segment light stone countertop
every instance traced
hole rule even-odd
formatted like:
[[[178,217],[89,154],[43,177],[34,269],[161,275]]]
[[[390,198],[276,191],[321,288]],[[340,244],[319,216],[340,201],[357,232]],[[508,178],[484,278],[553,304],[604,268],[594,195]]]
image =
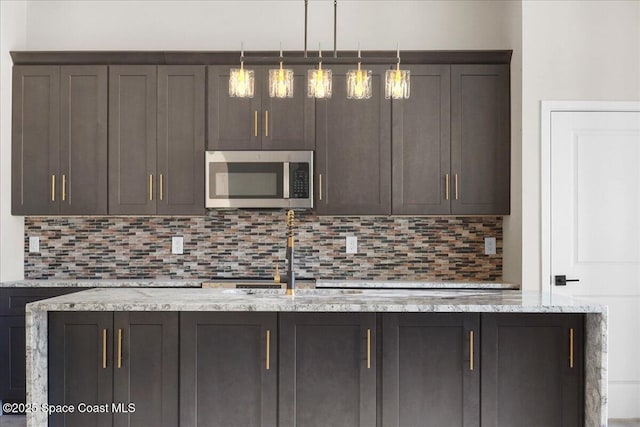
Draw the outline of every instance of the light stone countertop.
[[[519,312],[542,313],[598,313],[606,311],[606,306],[598,305],[536,292],[524,292],[517,290],[489,290],[432,289],[416,290],[382,289],[299,289],[294,297],[286,296],[282,290],[213,289],[125,288],[96,288],[27,304],[27,311],[258,311],[351,312]]]
[[[203,282],[232,281],[232,279],[226,278],[213,277],[206,279],[77,279],[29,279],[13,281],[0,282],[0,288],[5,287],[9,288],[16,287],[67,287],[92,288],[199,288]],[[411,281],[389,280],[332,280],[318,279],[315,287],[322,288],[390,288],[425,289],[520,289],[519,285],[505,282],[443,281],[429,281],[421,280]],[[237,281],[243,281],[239,277]]]

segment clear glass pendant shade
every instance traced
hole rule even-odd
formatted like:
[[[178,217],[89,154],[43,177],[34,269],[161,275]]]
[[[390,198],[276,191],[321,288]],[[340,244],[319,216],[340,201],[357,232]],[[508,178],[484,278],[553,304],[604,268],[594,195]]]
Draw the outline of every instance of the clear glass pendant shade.
[[[308,81],[307,96],[311,98],[331,98],[332,92],[332,71],[320,68],[316,69],[308,70],[307,81]]]
[[[292,69],[282,69],[282,63],[280,63],[280,68],[276,69],[269,69],[269,96],[272,98],[293,98],[294,82],[294,73]]]
[[[244,69],[241,65],[241,68],[230,69],[229,86],[229,97],[254,98],[254,85],[255,81],[254,74],[254,70]]]
[[[358,70],[349,70],[347,73],[347,99],[369,99],[372,95],[372,74],[371,70],[360,70],[360,64],[358,64]]]
[[[399,67],[394,70],[387,70],[385,73],[385,99],[408,99],[410,96],[410,70],[400,70]]]

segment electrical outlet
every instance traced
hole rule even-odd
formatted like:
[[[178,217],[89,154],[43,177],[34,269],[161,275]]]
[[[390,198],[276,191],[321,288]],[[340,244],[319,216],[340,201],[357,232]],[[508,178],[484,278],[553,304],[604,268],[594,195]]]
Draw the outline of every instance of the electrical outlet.
[[[347,236],[346,239],[346,253],[349,254],[357,254],[358,250],[357,249],[357,237],[355,236]]]
[[[485,249],[485,255],[495,255],[496,253],[496,238],[494,237],[487,237],[484,239]]]
[[[40,251],[40,237],[36,236],[30,236],[29,239],[29,252],[32,253],[39,253]]]
[[[172,237],[172,254],[176,255],[180,255],[183,254],[183,249],[184,251],[183,244],[183,237],[179,236],[180,237]]]

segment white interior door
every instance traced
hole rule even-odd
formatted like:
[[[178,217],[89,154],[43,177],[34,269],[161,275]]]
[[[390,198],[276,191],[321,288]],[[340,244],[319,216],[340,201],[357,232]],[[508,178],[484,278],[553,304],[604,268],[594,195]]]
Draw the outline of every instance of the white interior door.
[[[566,294],[609,306],[609,418],[640,418],[640,111],[550,111],[550,274],[552,295]],[[562,286],[557,285],[555,278],[560,275],[579,280]]]

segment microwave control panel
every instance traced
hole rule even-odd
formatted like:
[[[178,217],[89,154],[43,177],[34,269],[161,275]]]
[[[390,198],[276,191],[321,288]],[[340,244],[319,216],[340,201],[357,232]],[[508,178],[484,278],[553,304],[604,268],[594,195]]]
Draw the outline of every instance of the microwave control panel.
[[[309,163],[290,163],[290,198],[297,199],[305,199],[309,198],[309,184],[310,180],[309,167]]]

